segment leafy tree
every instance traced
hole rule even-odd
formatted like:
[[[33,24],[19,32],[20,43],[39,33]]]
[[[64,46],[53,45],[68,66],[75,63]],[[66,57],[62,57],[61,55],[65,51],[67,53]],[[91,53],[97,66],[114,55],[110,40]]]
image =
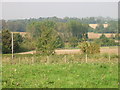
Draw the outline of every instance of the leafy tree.
[[[23,41],[23,38],[19,33],[15,33],[17,34],[14,34],[15,41],[17,41],[20,45]]]
[[[13,34],[13,43],[14,47],[13,45],[14,51],[14,52],[18,52],[22,50],[20,50],[21,43],[23,42],[23,38],[20,34],[16,33],[18,34]]]
[[[28,33],[29,31],[30,33],[32,37],[32,38],[36,38],[40,35],[41,31],[41,26],[42,28],[41,23],[42,22],[33,22],[29,24],[28,24],[26,28]]]
[[[11,50],[12,45],[12,41],[11,32],[8,30],[2,30],[2,53],[11,53],[12,49]],[[19,34],[13,34],[14,38],[13,36],[13,48],[14,52],[19,52],[21,41],[22,43],[22,36]]]
[[[78,46],[78,39],[75,37],[71,37],[69,41],[70,45],[70,47],[74,47]]]
[[[10,34],[9,30],[2,30],[2,53],[11,53],[11,48],[12,44],[11,46],[11,39],[12,41],[11,36],[11,32]]]
[[[63,48],[64,46],[64,42],[60,36],[58,35],[56,38],[57,43],[56,41],[56,43],[57,47],[55,48]]]
[[[72,20],[73,21],[71,21],[67,24],[69,24],[70,31],[71,29],[72,36],[77,38],[78,39],[82,39],[82,38],[86,39],[87,37],[86,36],[88,35],[86,35],[88,31],[88,25],[86,24],[81,24],[80,22]]]
[[[54,50],[59,47],[61,46],[61,44],[59,40],[60,40],[60,38],[55,30],[55,23],[51,21],[45,21],[40,23],[41,28],[41,32],[38,39],[37,47],[37,51],[45,55],[49,55],[54,54]]]
[[[34,50],[36,49],[36,42],[37,44],[36,40],[29,35],[28,34],[24,36],[23,39],[23,40],[20,47],[21,49],[19,50],[23,51],[27,51]],[[29,45],[29,46],[28,47],[28,45]]]
[[[68,23],[64,23],[58,22],[56,25],[56,30],[63,41],[65,42],[69,41],[69,38],[73,36],[72,35],[69,29]]]

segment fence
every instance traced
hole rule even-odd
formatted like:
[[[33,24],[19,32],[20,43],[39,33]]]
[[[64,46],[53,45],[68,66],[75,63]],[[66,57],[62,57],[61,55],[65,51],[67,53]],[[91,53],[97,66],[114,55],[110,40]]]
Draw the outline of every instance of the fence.
[[[78,54],[72,55],[72,54],[70,55],[57,55],[47,56],[31,55],[16,55],[13,60],[12,60],[10,55],[4,55],[2,59],[3,64],[58,64],[73,63],[94,63],[98,62],[99,63],[104,62],[102,63],[107,62],[116,62],[118,61],[118,57],[120,56],[113,54],[109,55],[111,54],[98,54],[92,55]]]

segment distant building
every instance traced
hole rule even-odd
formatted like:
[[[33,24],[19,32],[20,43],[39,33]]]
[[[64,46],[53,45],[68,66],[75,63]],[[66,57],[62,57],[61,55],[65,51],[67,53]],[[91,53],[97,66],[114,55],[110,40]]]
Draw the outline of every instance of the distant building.
[[[97,26],[99,26],[99,24],[89,24],[90,27],[94,29],[96,29]],[[104,28],[107,28],[108,26],[108,24],[103,24]]]

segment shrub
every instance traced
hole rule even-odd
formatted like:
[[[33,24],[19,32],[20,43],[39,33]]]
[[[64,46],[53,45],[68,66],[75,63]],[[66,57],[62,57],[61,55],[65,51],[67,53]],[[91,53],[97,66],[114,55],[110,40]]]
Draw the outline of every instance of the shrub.
[[[80,48],[83,53],[89,54],[93,54],[100,53],[100,46],[97,44],[93,42],[83,42],[80,44]]]

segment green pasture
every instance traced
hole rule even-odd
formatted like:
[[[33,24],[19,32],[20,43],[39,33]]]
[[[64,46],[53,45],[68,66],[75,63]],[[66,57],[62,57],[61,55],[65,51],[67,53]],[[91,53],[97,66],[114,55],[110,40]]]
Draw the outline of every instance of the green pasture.
[[[106,54],[104,54],[99,55],[90,55],[86,64],[85,59],[85,55],[55,55],[47,57],[46,56],[34,55],[16,55],[12,61],[11,56],[12,55],[3,55],[2,76],[2,87],[5,88],[117,88],[118,86],[118,65],[117,60],[118,62],[118,56],[116,55],[110,55],[112,56],[110,62],[108,59],[108,55]]]

